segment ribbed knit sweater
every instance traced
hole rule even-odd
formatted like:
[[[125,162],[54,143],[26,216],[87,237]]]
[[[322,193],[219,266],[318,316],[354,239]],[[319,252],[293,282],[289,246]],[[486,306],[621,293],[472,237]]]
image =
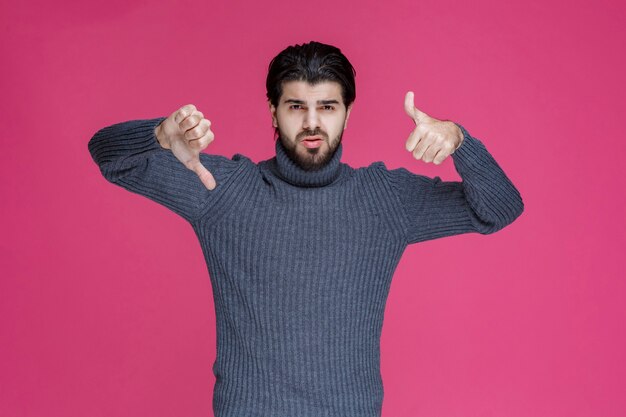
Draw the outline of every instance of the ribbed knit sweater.
[[[492,234],[514,221],[525,209],[519,192],[483,145],[460,125],[465,140],[451,157],[462,181],[444,181],[412,173],[404,168],[388,170],[383,161],[355,169],[341,161],[342,144],[327,165],[316,171],[304,171],[289,158],[279,139],[275,143],[276,157],[256,163],[238,152],[232,158],[202,153],[199,158],[216,179],[217,187],[208,191],[193,171],[189,170],[157,142],[153,129],[165,118],[161,118],[123,122],[98,130],[87,146],[105,179],[165,206],[189,221],[199,240],[212,284],[216,321],[217,356],[212,368],[215,378],[213,405],[215,417],[380,417],[383,399],[379,349],[385,306],[394,270],[408,244],[464,233]]]

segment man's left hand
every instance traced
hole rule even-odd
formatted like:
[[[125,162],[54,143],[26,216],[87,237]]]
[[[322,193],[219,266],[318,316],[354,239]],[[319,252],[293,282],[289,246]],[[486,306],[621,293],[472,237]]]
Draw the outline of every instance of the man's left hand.
[[[458,148],[463,140],[463,134],[461,130],[454,122],[438,120],[429,116],[415,107],[414,102],[414,93],[410,91],[405,96],[404,108],[407,115],[415,122],[416,126],[410,135],[405,145],[407,150],[413,153],[414,158],[427,162],[433,162],[437,165],[442,162]]]

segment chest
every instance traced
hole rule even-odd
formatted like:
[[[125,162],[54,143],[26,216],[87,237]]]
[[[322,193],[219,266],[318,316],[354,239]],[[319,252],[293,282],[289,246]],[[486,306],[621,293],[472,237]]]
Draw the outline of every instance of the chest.
[[[214,227],[209,242],[218,256],[222,252],[224,266],[240,269],[244,273],[254,275],[272,273],[284,273],[291,276],[296,270],[299,275],[321,276],[331,271],[344,271],[348,268],[354,269],[375,259],[395,258],[398,252],[402,250],[400,237],[396,235],[383,211],[376,201],[353,189],[329,190],[310,189],[304,192],[280,195],[260,192],[231,208]]]

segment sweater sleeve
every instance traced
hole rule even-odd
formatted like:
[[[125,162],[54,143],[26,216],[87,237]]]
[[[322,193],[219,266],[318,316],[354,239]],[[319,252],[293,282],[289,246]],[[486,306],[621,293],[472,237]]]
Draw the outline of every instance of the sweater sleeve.
[[[220,155],[199,154],[201,162],[213,175],[217,184],[215,190],[208,190],[194,172],[185,167],[170,150],[162,148],[155,137],[154,130],[166,117],[145,120],[134,120],[115,124],[101,129],[89,141],[88,148],[92,158],[99,167],[102,174],[108,181],[135,193],[146,197],[168,208],[188,221],[193,221],[223,191],[228,180],[243,160],[233,158],[232,160]]]
[[[461,128],[464,138],[462,144],[451,156],[462,181],[443,181],[437,176],[433,178],[413,173],[404,168],[385,170],[385,174],[400,206],[401,220],[408,244],[459,234],[474,232],[482,234],[491,234],[512,223],[524,211],[524,204],[519,192],[487,150],[482,142],[470,135],[461,125],[457,124]]]

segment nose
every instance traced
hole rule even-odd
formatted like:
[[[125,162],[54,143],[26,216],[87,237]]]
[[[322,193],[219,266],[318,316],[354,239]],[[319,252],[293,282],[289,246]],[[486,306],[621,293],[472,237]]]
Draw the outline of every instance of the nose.
[[[305,118],[303,124],[303,128],[309,130],[314,130],[320,127],[320,122],[319,115],[316,108],[312,105],[305,114]]]

